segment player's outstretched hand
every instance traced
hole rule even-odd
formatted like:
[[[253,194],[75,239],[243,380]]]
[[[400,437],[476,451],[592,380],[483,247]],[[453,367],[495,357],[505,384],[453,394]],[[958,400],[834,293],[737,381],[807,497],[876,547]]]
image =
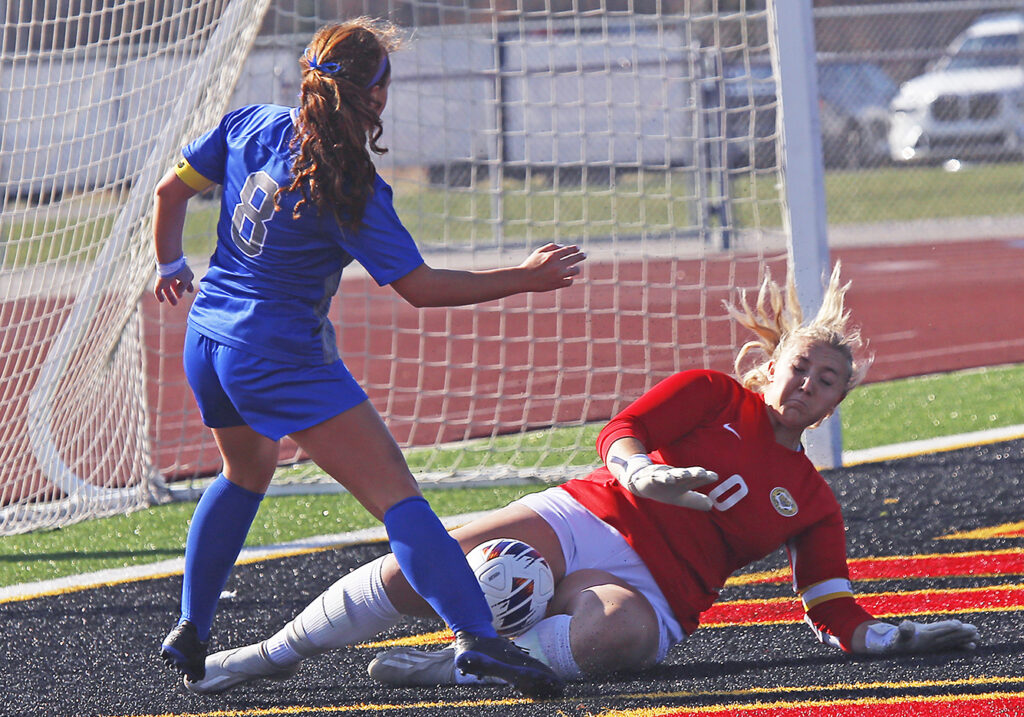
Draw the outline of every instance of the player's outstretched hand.
[[[713,504],[709,497],[693,490],[718,480],[717,474],[700,467],[674,467],[653,463],[631,470],[628,463],[621,482],[635,495],[678,506],[704,511],[710,511]]]
[[[585,259],[585,254],[575,245],[564,246],[553,243],[549,243],[534,251],[518,268],[525,270],[526,276],[524,291],[543,292],[565,287],[572,285],[573,279],[581,273],[579,263]]]
[[[154,289],[154,293],[159,302],[166,300],[173,306],[177,305],[179,298],[187,291],[191,293],[194,289],[193,281],[195,276],[187,264],[178,273],[167,277],[158,276]]]
[[[975,626],[953,619],[930,623],[921,623],[908,620],[903,621],[897,626],[886,623],[874,623],[868,629],[868,638],[865,643],[868,651],[877,654],[918,652],[934,652],[961,649],[971,650],[975,648],[980,635]]]

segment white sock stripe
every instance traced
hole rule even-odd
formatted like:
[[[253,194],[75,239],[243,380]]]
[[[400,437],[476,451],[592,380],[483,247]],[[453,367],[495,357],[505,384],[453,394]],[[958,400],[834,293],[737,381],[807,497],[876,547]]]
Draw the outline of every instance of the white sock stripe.
[[[369,580],[367,586],[368,593],[367,600],[367,608],[371,610],[381,619],[401,619],[402,615],[395,609],[386,592],[383,581],[382,574],[383,563],[388,556],[384,555],[369,564]]]
[[[429,655],[411,652],[401,652],[403,653],[387,654],[381,661],[386,664],[389,664],[401,667],[409,667],[432,659]]]
[[[317,597],[297,616],[276,634],[266,641],[266,649],[274,663],[284,665],[294,664],[304,659],[341,647],[365,641],[399,622],[401,617],[386,595],[381,575],[383,557],[362,566],[342,577]]]
[[[298,655],[284,639],[275,639],[277,634],[262,643],[262,651],[270,662],[277,666],[286,667],[295,664],[301,660],[302,656]]]

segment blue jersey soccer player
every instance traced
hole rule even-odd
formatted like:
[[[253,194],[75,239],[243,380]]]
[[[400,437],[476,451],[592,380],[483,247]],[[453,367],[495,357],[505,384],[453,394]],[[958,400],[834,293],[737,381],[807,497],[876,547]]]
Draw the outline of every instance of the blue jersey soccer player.
[[[160,180],[155,197],[155,240],[159,274],[153,293],[174,306],[195,279],[181,250],[187,201],[214,182],[223,186],[217,245],[189,315],[184,352],[185,371],[206,425],[212,429],[223,459],[223,471],[199,500],[187,536],[180,620],[161,645],[162,658],[189,681],[203,679],[205,656],[217,602],[275,470],[280,439],[288,434],[320,467],[346,487],[386,528],[395,554],[415,590],[450,624],[460,651],[460,665],[470,673],[502,675],[528,694],[547,694],[559,686],[554,673],[494,634],[488,607],[457,543],[449,537],[421,494],[392,435],[340,359],[327,312],[345,266],[356,259],[380,285],[388,284],[414,306],[455,306],[496,299],[521,292],[548,291],[571,285],[584,255],[575,247],[549,244],[533,252],[521,265],[486,271],[441,270],[428,267],[394,211],[391,189],[376,173],[369,151],[380,153],[381,119],[390,81],[389,53],[398,47],[397,29],[386,23],[361,18],[318,30],[301,60],[303,77],[299,108],[255,105],[228,113],[215,128],[185,146],[182,160]]]

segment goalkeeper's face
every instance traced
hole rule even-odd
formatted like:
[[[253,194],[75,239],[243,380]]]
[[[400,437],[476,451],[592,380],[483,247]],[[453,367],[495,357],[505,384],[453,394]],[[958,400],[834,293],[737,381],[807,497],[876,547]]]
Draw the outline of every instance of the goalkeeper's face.
[[[825,343],[801,338],[794,340],[784,347],[777,361],[772,362],[769,372],[770,382],[764,392],[765,401],[777,426],[799,434],[804,430],[819,423],[831,413],[844,397],[851,370],[848,359],[837,349]]]

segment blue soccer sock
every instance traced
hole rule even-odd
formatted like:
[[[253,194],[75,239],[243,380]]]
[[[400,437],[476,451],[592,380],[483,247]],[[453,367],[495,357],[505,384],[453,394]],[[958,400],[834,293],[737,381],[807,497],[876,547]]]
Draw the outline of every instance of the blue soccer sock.
[[[412,496],[396,503],[384,514],[384,524],[388,534],[392,550],[404,575],[416,592],[425,599],[454,632],[466,631],[472,634],[487,637],[497,636],[492,624],[491,611],[457,541],[449,535],[424,497]]]
[[[264,496],[231,483],[222,473],[204,492],[196,507],[188,533],[185,554],[185,568],[182,589],[182,608],[181,619],[190,621],[195,625],[200,641],[208,640],[218,601]]]

